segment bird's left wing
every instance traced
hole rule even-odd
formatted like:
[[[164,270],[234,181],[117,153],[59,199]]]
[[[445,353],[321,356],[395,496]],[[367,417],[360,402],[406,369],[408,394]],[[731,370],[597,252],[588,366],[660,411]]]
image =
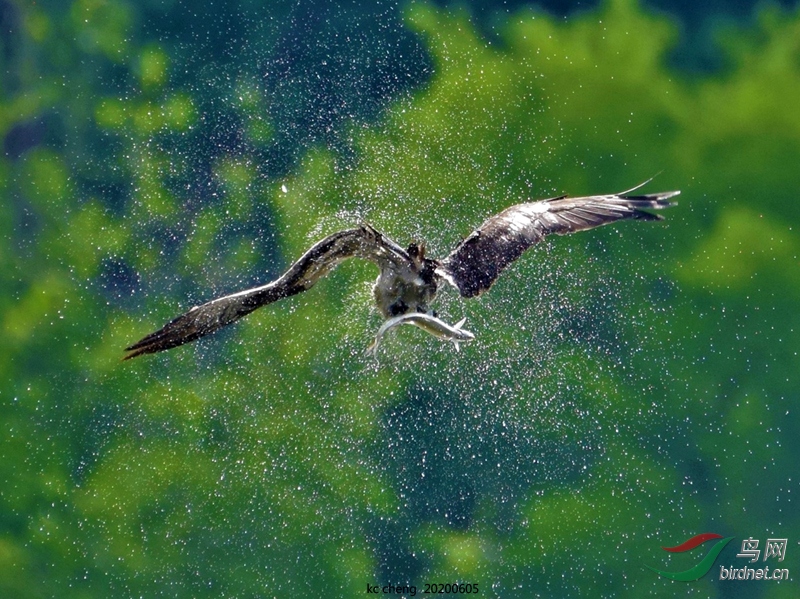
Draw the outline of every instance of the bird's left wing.
[[[441,264],[440,268],[444,278],[456,286],[463,297],[474,297],[489,289],[502,271],[530,247],[538,243],[550,234],[564,235],[593,228],[623,219],[658,220],[662,217],[645,210],[666,208],[674,204],[668,200],[681,192],[672,191],[655,194],[637,195],[616,194],[573,198],[561,197],[515,205],[486,220],[481,226],[461,242]]]
[[[405,251],[372,227],[365,224],[358,228],[335,233],[315,244],[278,279],[268,284],[222,297],[193,308],[169,322],[161,328],[126,348],[125,360],[144,354],[163,351],[195,340],[236,321],[262,306],[307,290],[344,260],[355,256],[372,261],[381,268],[401,263],[408,259]]]

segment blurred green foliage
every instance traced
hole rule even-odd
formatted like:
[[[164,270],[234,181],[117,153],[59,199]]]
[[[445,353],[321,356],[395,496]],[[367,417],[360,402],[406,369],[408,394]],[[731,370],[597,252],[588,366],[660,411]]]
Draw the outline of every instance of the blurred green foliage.
[[[343,117],[307,126],[296,147],[312,146],[332,126],[350,149],[318,143],[293,167],[268,165],[286,131],[274,90],[258,65],[272,64],[253,39],[268,47],[281,37],[257,19],[268,9],[243,1],[236,10],[253,15],[252,30],[209,59],[189,41],[198,20],[159,39],[138,34],[151,3],[78,0],[67,9],[54,2],[17,5],[4,54],[0,125],[7,152],[0,162],[0,326],[0,448],[0,595],[17,597],[200,596],[362,596],[368,583],[472,582],[487,596],[727,596],[731,591],[711,573],[693,584],[658,579],[644,564],[676,570],[693,566],[695,555],[666,557],[660,549],[707,530],[738,538],[789,537],[786,566],[797,577],[800,531],[795,465],[800,458],[796,371],[798,335],[800,184],[800,15],[765,8],[757,24],[720,36],[730,67],[709,77],[689,77],[664,66],[677,31],[668,19],[647,14],[632,0],[615,0],[564,22],[524,9],[505,20],[499,45],[480,38],[467,15],[412,3],[404,17],[430,54],[431,80],[413,94],[400,94],[373,125]],[[478,339],[459,354],[411,329],[387,339],[377,365],[362,354],[380,320],[370,309],[371,265],[346,263],[312,291],[255,313],[228,333],[157,356],[120,364],[121,349],[191,304],[275,276],[317,238],[364,218],[401,243],[423,238],[441,256],[486,216],[524,198],[624,190],[663,171],[649,187],[684,191],[662,226],[622,225],[551,242],[529,253],[484,297],[468,303],[445,295],[440,310],[449,321],[465,315]],[[749,596],[791,597],[796,586],[763,582],[748,587]],[[375,84],[365,101],[373,117],[386,90]],[[353,78],[341,102],[360,98]],[[736,541],[719,558],[733,564]],[[288,14],[288,3],[277,2],[275,15]],[[401,46],[407,33],[386,33]]]

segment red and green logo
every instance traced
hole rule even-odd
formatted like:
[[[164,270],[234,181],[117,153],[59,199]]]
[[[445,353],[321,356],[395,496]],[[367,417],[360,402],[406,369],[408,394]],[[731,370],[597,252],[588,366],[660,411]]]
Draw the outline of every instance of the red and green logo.
[[[718,556],[725,547],[734,537],[722,538],[722,536],[714,533],[702,533],[691,538],[679,545],[672,547],[662,547],[663,550],[674,553],[690,551],[709,540],[720,539],[711,549],[700,562],[693,567],[683,571],[677,572],[672,572],[660,570],[647,565],[646,567],[663,577],[679,581],[692,581],[697,580],[702,577],[710,570]]]

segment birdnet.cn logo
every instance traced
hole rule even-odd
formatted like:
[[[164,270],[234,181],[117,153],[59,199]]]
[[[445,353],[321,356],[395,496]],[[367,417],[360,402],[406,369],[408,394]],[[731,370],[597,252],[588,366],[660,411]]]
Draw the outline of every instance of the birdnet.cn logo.
[[[730,565],[719,565],[719,580],[738,581],[756,580],[767,581],[776,581],[789,580],[789,569],[780,567],[785,558],[789,539],[768,538],[760,549],[760,540],[750,537],[742,541],[740,551],[735,557],[749,559],[749,562]],[[661,547],[666,551],[672,553],[689,552],[709,541],[716,541],[707,553],[691,568],[676,572],[658,569],[648,565],[645,566],[662,577],[678,581],[692,581],[700,579],[712,569],[721,552],[735,537],[724,538],[716,533],[701,533],[674,547]]]

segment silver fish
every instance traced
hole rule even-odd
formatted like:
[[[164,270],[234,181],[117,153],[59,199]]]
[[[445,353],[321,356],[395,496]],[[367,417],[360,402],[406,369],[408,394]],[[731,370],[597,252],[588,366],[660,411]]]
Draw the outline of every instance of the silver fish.
[[[413,312],[393,317],[385,321],[378,331],[375,340],[366,350],[367,354],[374,355],[382,338],[391,329],[404,324],[414,325],[441,340],[450,341],[454,344],[456,350],[460,350],[459,343],[469,341],[475,338],[474,334],[462,328],[467,318],[464,318],[454,325],[450,325],[438,318],[429,314]]]

